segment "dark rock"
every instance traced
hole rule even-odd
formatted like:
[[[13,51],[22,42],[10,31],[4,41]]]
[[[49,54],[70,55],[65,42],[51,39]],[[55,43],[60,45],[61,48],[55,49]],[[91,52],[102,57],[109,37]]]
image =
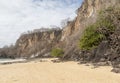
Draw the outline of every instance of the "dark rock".
[[[50,60],[54,63],[58,63],[62,62],[58,59],[54,60]]]
[[[112,62],[111,61],[107,61],[107,64],[110,66],[112,66]]]
[[[109,64],[106,62],[99,62],[94,65],[101,66],[107,66]]]
[[[111,71],[111,72],[120,73],[120,68],[113,68]]]
[[[120,68],[120,63],[118,62],[113,62],[112,65],[114,68]]]
[[[77,64],[86,64],[88,62],[84,61],[81,61]]]
[[[100,61],[101,57],[103,59],[106,57],[104,55],[107,50],[108,46],[108,41],[102,41],[100,45],[98,47],[95,54],[95,58],[94,58],[96,62]]]
[[[100,61],[101,62],[105,62],[106,59],[105,58],[101,58]]]

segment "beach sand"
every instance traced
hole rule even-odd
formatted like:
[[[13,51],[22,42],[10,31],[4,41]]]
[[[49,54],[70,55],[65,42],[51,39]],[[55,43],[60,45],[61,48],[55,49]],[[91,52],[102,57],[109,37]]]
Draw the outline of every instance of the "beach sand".
[[[39,60],[37,60],[25,63],[17,63],[4,65],[0,65],[0,83],[120,83],[120,74],[115,74],[117,73],[110,72],[112,68],[108,66],[101,67],[97,68],[93,68],[93,66],[85,66],[84,64],[82,65],[78,65],[77,62],[70,61],[66,62],[55,63],[51,62],[51,59],[46,59],[42,62]]]

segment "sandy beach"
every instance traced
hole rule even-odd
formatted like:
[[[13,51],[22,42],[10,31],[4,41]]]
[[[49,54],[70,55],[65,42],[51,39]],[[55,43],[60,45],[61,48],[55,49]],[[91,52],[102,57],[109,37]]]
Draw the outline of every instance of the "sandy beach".
[[[70,61],[66,62],[54,63],[50,60],[52,59],[44,59],[42,63],[40,60],[37,60],[25,63],[17,63],[4,65],[0,65],[0,83],[120,83],[120,74],[115,74],[117,73],[110,72],[112,68],[108,66],[96,68],[93,68],[93,66],[85,66],[85,64],[81,65],[82,64],[78,65],[77,62]]]

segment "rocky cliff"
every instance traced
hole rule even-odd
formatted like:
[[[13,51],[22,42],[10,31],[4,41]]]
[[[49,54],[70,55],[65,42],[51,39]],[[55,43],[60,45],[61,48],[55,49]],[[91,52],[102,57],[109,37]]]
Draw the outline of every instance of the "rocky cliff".
[[[77,12],[77,16],[74,20],[74,21],[68,23],[68,25],[64,28],[62,32],[62,36],[61,40],[64,41],[70,38],[67,37],[71,37],[74,36],[74,37],[78,34],[80,36],[86,28],[84,27],[90,24],[95,22],[97,18],[97,16],[100,10],[105,9],[106,9],[111,6],[114,6],[118,4],[119,6],[120,1],[118,0],[84,0],[84,1],[81,7],[79,8],[78,8]]]
[[[12,50],[13,51],[16,53],[12,54],[16,56],[14,57],[47,57],[51,56],[50,53],[53,48],[60,48],[64,50],[63,60],[64,59],[80,60],[89,61],[107,61],[113,61],[113,62],[117,60],[118,63],[120,60],[120,32],[120,10],[119,12],[120,4],[120,0],[84,0],[84,1],[81,6],[77,11],[77,16],[73,21],[69,21],[67,25],[62,29],[52,29],[39,31],[39,30],[29,33],[21,35],[19,39],[17,41],[15,45]],[[115,29],[114,31],[110,32],[110,31],[103,28],[99,27],[101,29],[96,31],[98,31],[105,34],[106,35],[107,33],[106,39],[100,42],[97,48],[92,50],[83,50],[79,49],[78,44],[78,43],[87,27],[88,26],[95,23],[99,17],[99,13],[103,10],[105,10],[104,13],[108,12],[106,16],[109,16],[111,19],[116,28]],[[4,50],[0,52],[2,53],[0,54],[7,55],[13,55],[10,53],[5,53]],[[110,9],[108,10],[109,7],[115,8],[114,11],[110,12],[112,10]],[[11,52],[11,50],[10,50],[6,52]],[[115,10],[117,8],[119,9]],[[114,64],[116,64],[115,62]]]
[[[62,30],[58,28],[54,29],[55,28],[51,29],[39,29],[23,34],[22,34],[16,42],[17,43],[13,46],[8,47],[4,47],[4,48],[0,50],[0,56],[3,57],[19,57],[28,58],[43,57],[50,57],[50,53],[52,48],[57,47],[58,43],[60,43],[59,38],[60,40],[61,36]]]
[[[110,7],[116,7],[120,7],[120,6],[119,6],[120,2],[119,0],[84,0],[84,1],[80,8],[78,8],[77,13],[77,17],[71,22],[69,22],[67,26],[63,29],[62,34],[61,41],[64,41],[66,45],[64,48],[66,51],[65,56],[70,57],[70,53],[72,52],[72,56],[74,55],[73,51],[76,50],[77,46],[78,48],[78,43],[80,38],[83,34],[85,29],[87,28],[85,27],[91,25],[89,24],[94,24],[98,18],[99,17],[99,13],[100,11],[108,9]]]
[[[111,65],[117,68],[112,70],[115,72],[120,72],[120,1],[118,0],[84,0],[84,1],[81,7],[78,9],[77,16],[74,21],[68,23],[68,24],[62,32],[62,36],[61,40],[65,42],[66,44],[65,48],[64,46],[65,53],[63,57],[65,59],[70,59],[80,61],[78,60],[85,62],[85,63],[88,62],[99,63],[96,65]],[[85,30],[87,30],[86,32],[90,31],[91,28],[92,30],[91,26],[97,29],[94,32],[99,34],[104,35],[104,38],[97,42],[97,47],[93,48],[95,49],[87,50],[80,50],[78,47],[78,42],[80,42],[82,36],[84,37],[84,33],[86,35]],[[98,35],[94,36],[91,35],[90,33],[91,36],[85,36],[85,37],[89,37],[88,39],[89,41],[87,42],[86,43],[91,43],[91,45]],[[113,30],[108,29],[108,27],[111,28],[110,26],[111,26],[115,29]],[[92,37],[94,37],[92,41],[89,40],[93,38]],[[92,46],[89,44],[87,44],[85,45],[89,45]],[[89,28],[89,29],[86,28],[90,27]],[[82,43],[84,45],[85,43]],[[95,33],[91,33],[93,34]],[[109,21],[106,21],[107,20]]]
[[[50,53],[51,49],[57,45],[58,42],[59,44],[59,40],[61,37],[61,30],[59,29],[49,29],[47,30],[43,31],[45,30],[34,32],[33,32],[26,34],[21,35],[19,39],[17,41],[15,46],[17,49],[17,54],[15,54],[19,57],[32,57],[30,58],[35,57],[46,57],[50,56]]]

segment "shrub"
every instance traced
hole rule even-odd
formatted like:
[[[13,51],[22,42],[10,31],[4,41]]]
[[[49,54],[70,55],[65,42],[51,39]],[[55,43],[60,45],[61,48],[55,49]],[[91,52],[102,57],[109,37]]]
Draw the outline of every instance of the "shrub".
[[[79,42],[79,45],[80,49],[85,50],[89,50],[94,48],[98,46],[101,41],[105,38],[106,38],[107,35],[105,35],[110,33],[108,32],[111,32],[115,30],[115,25],[114,27],[113,18],[112,20],[109,16],[108,18],[109,15],[105,15],[105,13],[100,13],[98,20],[93,24],[86,27],[86,29],[84,33]]]
[[[53,48],[51,52],[51,55],[54,57],[62,57],[64,53],[64,51],[62,49],[58,48]]]
[[[81,49],[85,50],[89,50],[96,47],[103,38],[105,36],[103,34],[96,32],[96,28],[95,25],[92,25],[88,26],[84,33],[84,34],[80,40],[79,45]]]

